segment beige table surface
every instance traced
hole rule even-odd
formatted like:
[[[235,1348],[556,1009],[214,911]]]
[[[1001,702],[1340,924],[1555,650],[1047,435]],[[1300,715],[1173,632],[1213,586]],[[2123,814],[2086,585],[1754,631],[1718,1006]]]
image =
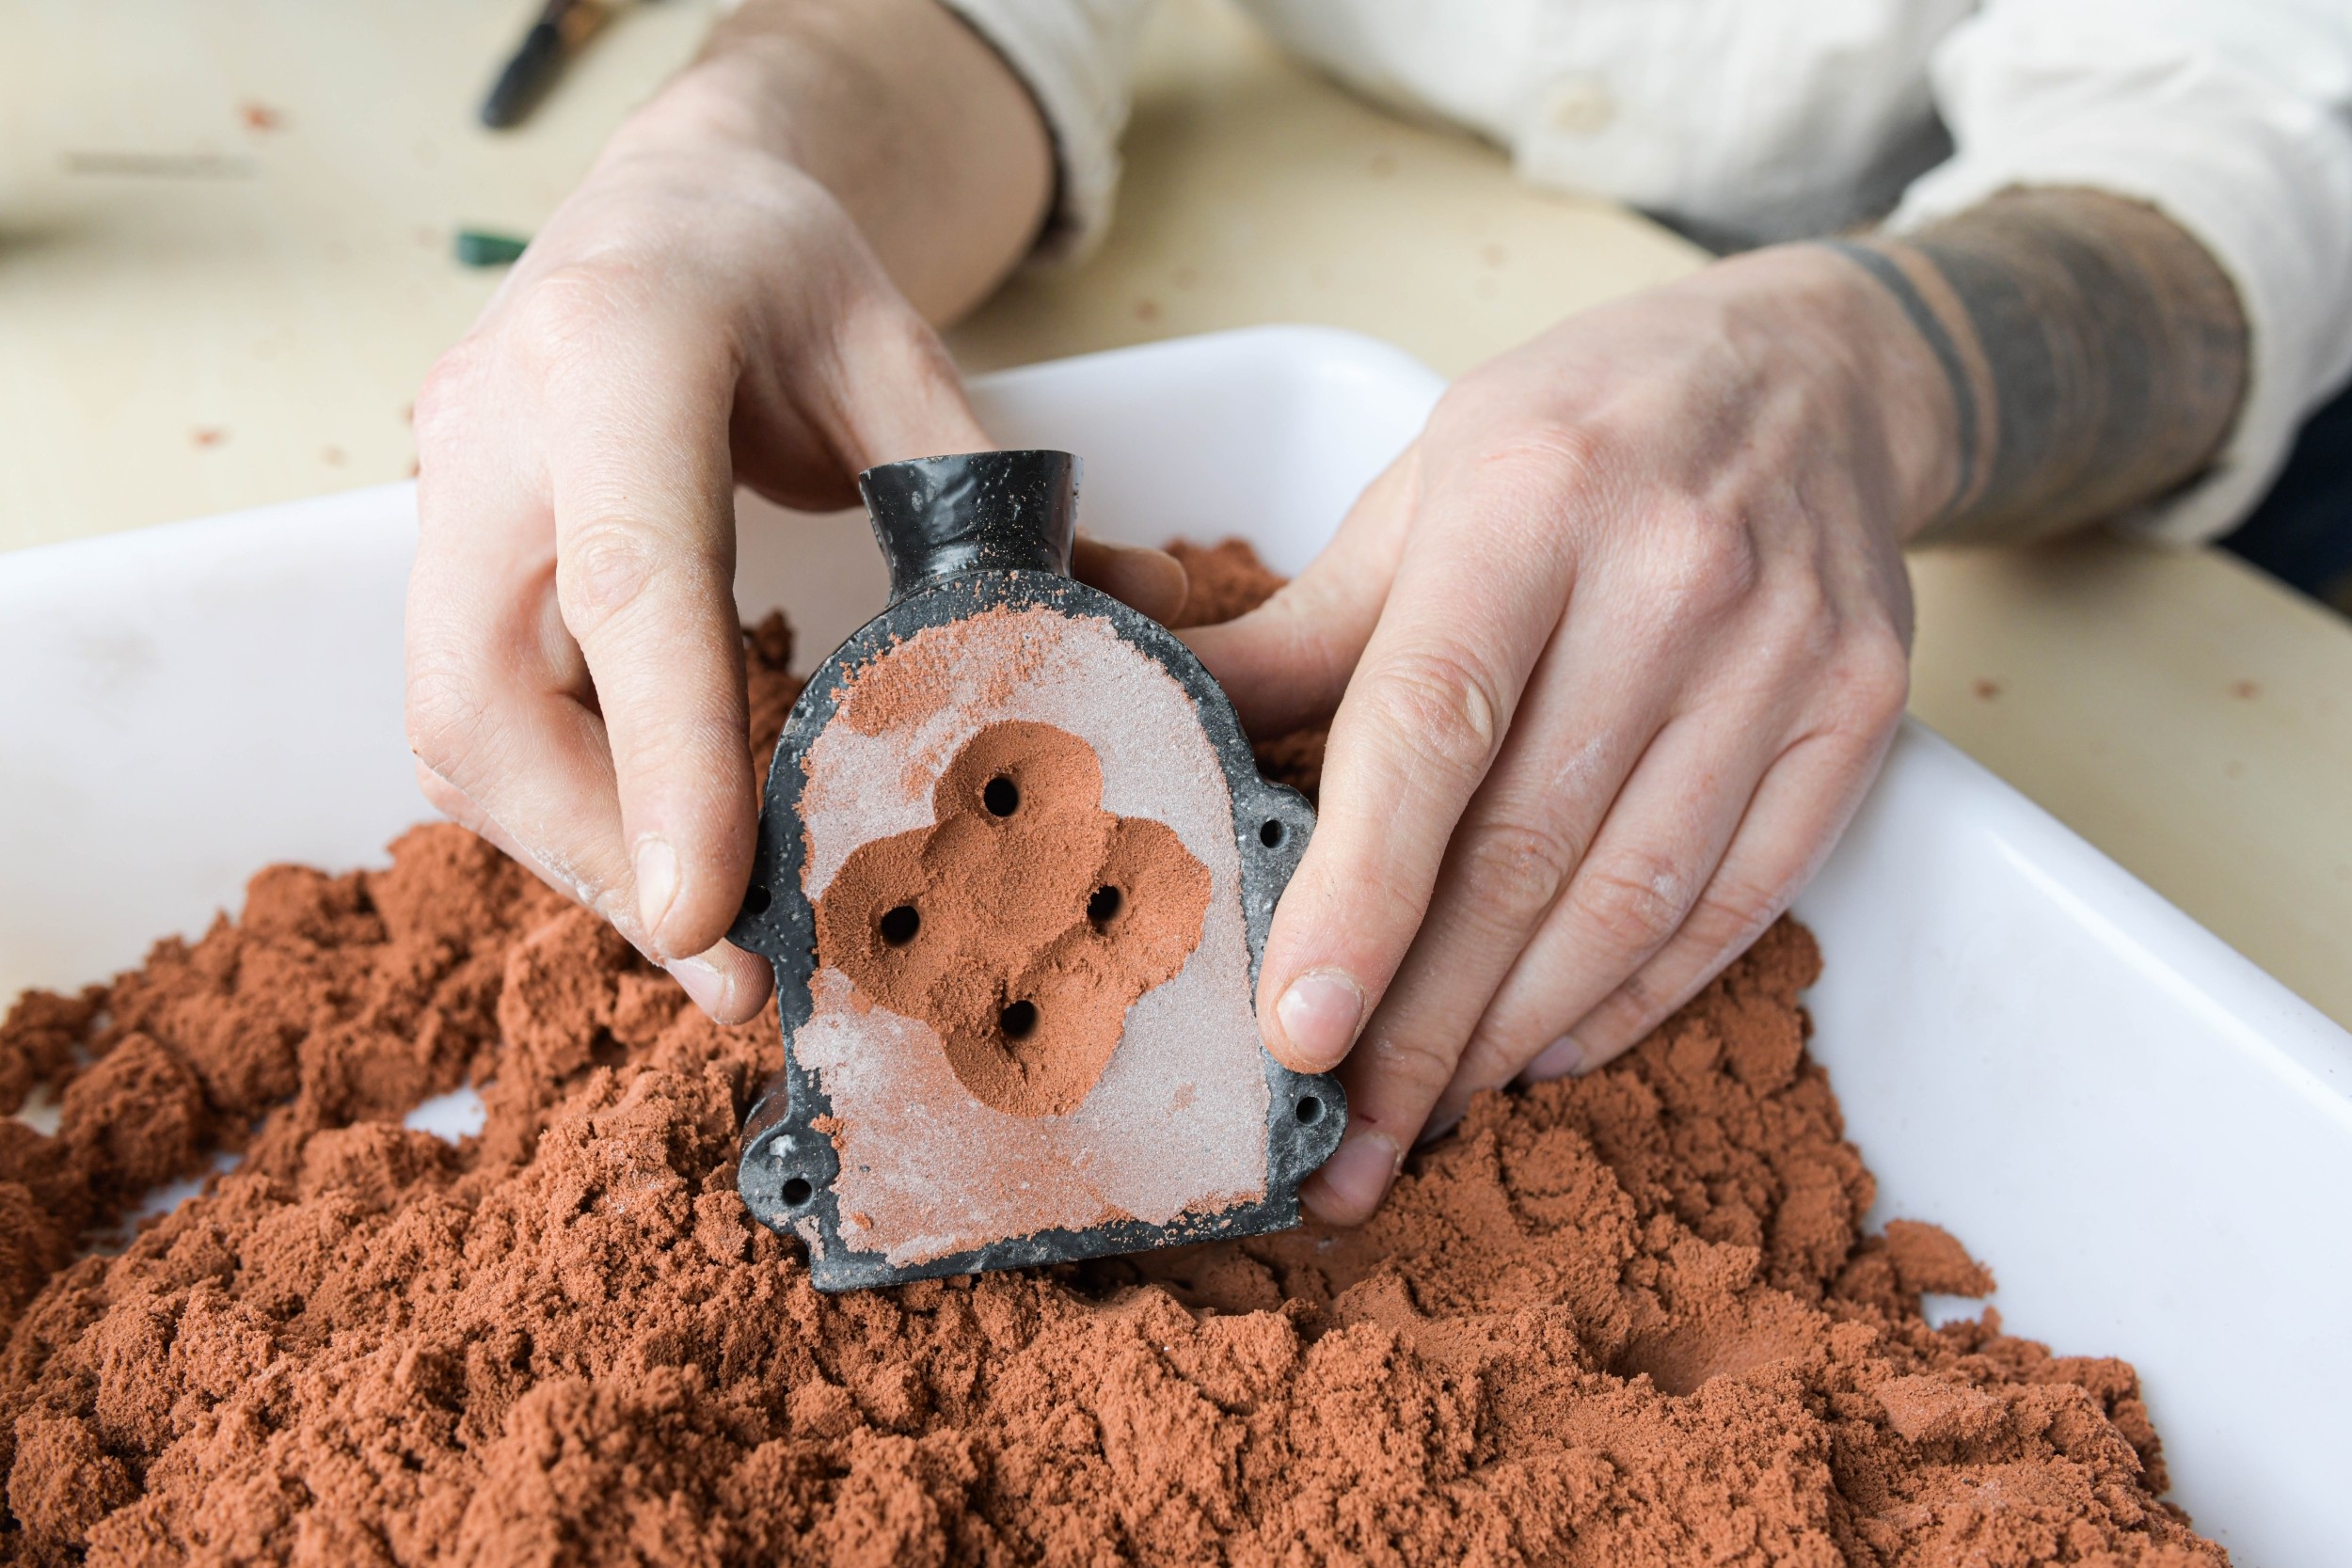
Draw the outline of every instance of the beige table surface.
[[[413,460],[405,410],[425,366],[464,329],[497,281],[449,260],[452,230],[465,224],[529,233],[574,180],[612,121],[692,52],[707,18],[701,0],[666,0],[621,14],[524,130],[497,136],[472,123],[476,97],[532,8],[426,0],[363,6],[260,0],[94,8],[76,0],[15,0],[0,17],[0,549],[398,479]],[[1923,555],[1914,711],[2340,1021],[2352,1020],[2352,627],[2214,552],[2166,555],[2095,538],[2021,555]],[[1214,0],[1171,0],[1153,21],[1120,217],[1104,250],[1078,271],[1024,277],[952,338],[974,371],[1258,321],[1317,321],[1374,333],[1453,374],[1570,310],[1687,271],[1699,253],[1638,216],[1519,185],[1492,149],[1376,113],[1279,60]]]

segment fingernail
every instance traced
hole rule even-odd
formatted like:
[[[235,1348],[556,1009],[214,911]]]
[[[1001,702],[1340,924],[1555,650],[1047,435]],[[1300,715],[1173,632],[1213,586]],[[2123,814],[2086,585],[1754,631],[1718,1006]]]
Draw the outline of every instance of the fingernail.
[[[717,1016],[726,1011],[732,994],[733,983],[729,975],[704,958],[696,957],[674,960],[664,966],[695,1004],[708,1013]]]
[[[639,912],[647,940],[659,948],[660,926],[676,895],[679,879],[677,858],[666,840],[654,834],[641,838],[634,856]]]
[[[1333,969],[1312,970],[1293,981],[1277,1005],[1276,1017],[1294,1056],[1315,1071],[1339,1064],[1353,1045],[1364,1013],[1364,991],[1345,973]]]
[[[1564,1036],[1530,1061],[1520,1074],[1522,1082],[1533,1083],[1553,1080],[1581,1071],[1584,1064],[1584,1052],[1573,1036]]]
[[[1310,1188],[1311,1204],[1322,1218],[1351,1224],[1365,1217],[1378,1203],[1402,1164],[1397,1145],[1383,1132],[1350,1132],[1317,1176],[1322,1194]],[[1328,1204],[1311,1202],[1315,1196],[1328,1196]]]

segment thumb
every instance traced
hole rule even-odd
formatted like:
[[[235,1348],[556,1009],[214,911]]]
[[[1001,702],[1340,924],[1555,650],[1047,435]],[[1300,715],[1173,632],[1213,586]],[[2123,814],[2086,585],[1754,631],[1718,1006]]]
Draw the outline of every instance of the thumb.
[[[1324,550],[1300,574],[1258,608],[1232,621],[1185,630],[1180,634],[1229,694],[1249,734],[1271,739],[1325,721],[1335,711],[1379,616],[1393,579],[1419,492],[1418,445],[1407,449],[1366,488]]]
[[[1175,557],[1160,549],[1112,543],[1081,533],[1074,542],[1072,560],[1073,576],[1139,611],[1165,624],[1174,621],[1185,605],[1191,588],[1185,568]]]

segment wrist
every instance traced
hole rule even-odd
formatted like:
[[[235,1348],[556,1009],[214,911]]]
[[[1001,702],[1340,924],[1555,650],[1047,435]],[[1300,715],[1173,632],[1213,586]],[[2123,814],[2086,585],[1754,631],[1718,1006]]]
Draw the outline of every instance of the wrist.
[[[606,155],[643,153],[760,153],[792,162],[795,139],[788,127],[789,104],[781,69],[755,48],[738,48],[701,58],[675,76],[622,122],[606,144]]]
[[[609,144],[607,156],[691,157],[751,169],[787,170],[823,188],[863,236],[903,293],[932,322],[951,319],[977,302],[1029,248],[1051,203],[1054,166],[1050,135],[1028,90],[988,45],[935,0],[751,0],[717,30],[707,52],[635,115]]]
[[[1889,502],[1891,533],[1899,543],[1915,537],[1950,505],[1965,468],[1962,426],[1949,378],[1933,347],[1893,293],[1844,247],[1803,243],[1771,247],[1722,263],[1715,271],[1739,274],[1740,287],[1768,293],[1774,303],[1776,336],[1815,372],[1832,379],[1828,406],[1841,413],[1865,456],[1877,459]]]

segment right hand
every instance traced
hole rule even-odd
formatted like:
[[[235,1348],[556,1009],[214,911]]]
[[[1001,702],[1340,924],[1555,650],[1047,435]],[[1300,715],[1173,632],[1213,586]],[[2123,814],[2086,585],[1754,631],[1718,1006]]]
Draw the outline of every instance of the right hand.
[[[421,533],[407,611],[407,729],[421,784],[434,804],[604,917],[723,1022],[752,1017],[770,989],[766,962],[723,942],[749,879],[757,814],[734,576],[734,488],[739,482],[786,505],[814,511],[854,503],[856,472],[875,463],[988,446],[942,343],[897,289],[834,196],[789,163],[743,142],[673,97],[641,111],[539,234],[468,337],[435,365],[416,404]]]

